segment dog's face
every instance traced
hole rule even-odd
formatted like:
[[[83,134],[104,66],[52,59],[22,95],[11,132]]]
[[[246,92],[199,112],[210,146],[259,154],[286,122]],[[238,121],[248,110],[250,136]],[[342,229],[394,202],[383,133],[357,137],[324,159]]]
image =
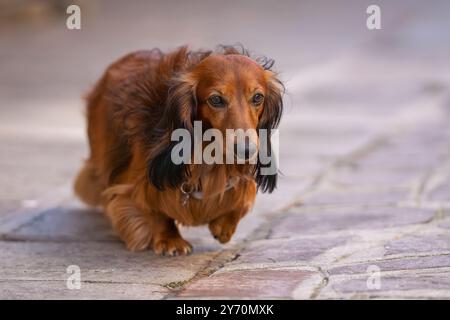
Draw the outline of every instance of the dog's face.
[[[255,61],[244,55],[238,54],[212,54],[201,61],[194,68],[179,76],[170,87],[164,119],[162,123],[165,127],[174,129],[183,128],[193,133],[193,122],[201,119],[204,129],[212,128],[220,130],[224,138],[225,150],[233,149],[233,154],[242,160],[256,160],[254,175],[259,188],[263,191],[272,191],[276,186],[277,174],[269,175],[260,174],[261,164],[258,154],[262,141],[258,136],[261,129],[266,130],[269,138],[272,130],[278,127],[283,107],[282,100],[283,86],[272,71],[266,69]],[[155,186],[161,187],[165,184],[174,187],[181,184],[189,174],[188,169],[182,165],[175,165],[169,162],[170,154],[174,144],[169,144],[151,163],[149,171],[150,178]],[[243,142],[234,135],[227,134],[227,129],[249,131]],[[270,157],[271,147],[270,140],[266,139],[266,148]]]
[[[196,94],[198,118],[208,127],[219,129],[226,138],[225,145],[228,150],[234,150],[237,157],[246,160],[254,159],[257,155],[258,147],[258,139],[257,130],[264,107],[264,101],[268,91],[268,82],[270,81],[271,73],[249,58],[241,55],[214,55],[207,58],[200,63],[192,74],[196,82]],[[247,133],[247,137],[239,141],[236,135],[227,134],[227,129],[235,130],[240,129]]]

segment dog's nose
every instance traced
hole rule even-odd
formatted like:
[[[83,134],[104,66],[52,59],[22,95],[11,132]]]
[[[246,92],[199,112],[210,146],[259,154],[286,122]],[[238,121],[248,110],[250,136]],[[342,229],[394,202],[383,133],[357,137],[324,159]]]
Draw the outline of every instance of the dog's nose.
[[[235,143],[236,156],[240,159],[243,160],[247,160],[251,159],[256,155],[257,151],[257,145],[249,139],[245,139],[245,143],[243,140],[243,142]]]

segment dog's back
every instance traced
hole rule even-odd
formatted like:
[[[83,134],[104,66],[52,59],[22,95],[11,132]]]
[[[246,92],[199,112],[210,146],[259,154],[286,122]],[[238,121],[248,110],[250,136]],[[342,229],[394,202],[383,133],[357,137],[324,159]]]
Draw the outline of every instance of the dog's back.
[[[145,105],[150,114],[144,114],[140,116],[148,116],[148,129],[153,127],[163,111],[161,101],[165,98],[160,96],[164,85],[164,80],[161,76],[157,76],[159,69],[160,61],[165,57],[157,50],[141,51],[129,54],[109,66],[101,78],[87,97],[87,128],[90,150],[90,155],[81,169],[76,179],[74,189],[79,198],[89,205],[94,206],[99,205],[101,201],[101,193],[118,178],[121,172],[125,170],[131,159],[131,155],[128,134],[133,134],[129,130],[134,130],[138,128],[124,127],[130,125],[126,123],[127,118],[132,119],[133,115],[138,116],[137,112],[142,110],[139,106]],[[167,77],[176,70],[167,70]]]

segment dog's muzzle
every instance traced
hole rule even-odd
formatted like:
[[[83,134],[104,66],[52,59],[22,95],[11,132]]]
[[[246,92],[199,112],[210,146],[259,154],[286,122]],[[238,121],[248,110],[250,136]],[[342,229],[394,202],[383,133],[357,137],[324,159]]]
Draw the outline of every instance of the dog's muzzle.
[[[256,155],[258,151],[258,147],[257,147],[256,143],[255,143],[249,139],[245,139],[245,142],[235,143],[234,147],[235,151],[235,154],[238,159],[247,161],[248,160],[253,159]]]

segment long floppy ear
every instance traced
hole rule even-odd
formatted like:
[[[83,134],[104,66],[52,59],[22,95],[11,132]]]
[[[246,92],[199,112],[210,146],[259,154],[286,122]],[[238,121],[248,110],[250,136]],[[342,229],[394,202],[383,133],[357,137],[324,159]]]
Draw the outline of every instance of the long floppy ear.
[[[272,130],[278,128],[279,123],[283,112],[283,102],[282,97],[284,93],[284,86],[280,80],[278,80],[273,72],[267,70],[266,73],[268,77],[267,90],[263,110],[259,120],[258,129],[266,130],[267,133],[265,141],[260,141],[260,143],[266,143],[266,146],[261,146],[267,150],[267,156],[270,157],[271,161],[276,161],[276,163],[262,164],[259,156],[254,172],[257,185],[259,190],[271,193],[276,188],[278,175],[278,167],[272,174],[264,174],[263,168],[273,165],[277,166],[277,160],[272,152],[272,146],[270,138],[272,134]]]
[[[177,143],[176,141],[171,141],[171,133],[176,129],[182,128],[188,130],[191,138],[193,135],[193,124],[197,111],[197,104],[195,92],[195,82],[187,76],[174,80],[169,89],[165,107],[164,114],[158,126],[155,130],[160,136],[160,142],[150,156],[148,163],[148,176],[151,183],[158,189],[163,190],[167,186],[171,188],[179,187],[190,175],[189,168],[185,163],[175,164],[171,159],[172,150]]]

